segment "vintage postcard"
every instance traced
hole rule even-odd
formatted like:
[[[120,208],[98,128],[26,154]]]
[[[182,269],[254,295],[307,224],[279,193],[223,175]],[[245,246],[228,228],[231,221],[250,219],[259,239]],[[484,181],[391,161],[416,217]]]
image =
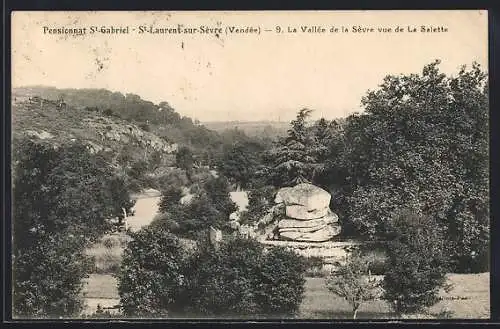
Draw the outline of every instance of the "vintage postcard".
[[[483,10],[394,11],[78,11],[15,11],[11,14],[13,251],[12,312],[14,319],[321,319],[325,320],[354,319],[481,319],[490,318],[489,216],[489,155],[488,12]]]

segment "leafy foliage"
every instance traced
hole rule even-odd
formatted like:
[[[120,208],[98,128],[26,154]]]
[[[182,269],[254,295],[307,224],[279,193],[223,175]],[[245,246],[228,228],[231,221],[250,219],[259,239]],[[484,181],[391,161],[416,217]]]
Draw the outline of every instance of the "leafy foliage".
[[[255,240],[239,238],[233,238],[222,242],[219,246],[215,247],[203,239],[198,242],[198,247],[194,249],[187,248],[173,235],[166,230],[149,226],[134,234],[134,239],[126,249],[121,271],[118,277],[121,302],[125,316],[138,316],[159,317],[183,315],[200,316],[247,316],[290,315],[297,310],[303,296],[305,279],[304,278],[305,266],[302,258],[293,253],[280,248],[265,252],[262,246]]]
[[[53,233],[49,236],[40,237],[30,243],[30,247],[16,250],[13,259],[13,316],[19,318],[48,318],[71,317],[77,316],[83,307],[83,301],[79,295],[83,287],[83,279],[87,277],[92,268],[92,260],[83,254],[80,237],[64,233]]]
[[[156,227],[146,227],[135,233],[131,233],[133,240],[129,243],[124,251],[122,263],[118,278],[118,289],[120,297],[120,302],[124,315],[129,316],[154,317],[164,317],[169,315],[169,310],[176,301],[184,283],[184,272],[183,265],[187,256],[177,237],[166,230]]]
[[[162,191],[161,197],[158,210],[160,213],[164,213],[168,212],[170,208],[178,206],[183,193],[181,188],[176,186],[172,186]]]
[[[186,171],[187,174],[189,178],[189,176],[193,167],[194,162],[193,155],[191,151],[188,147],[181,147],[176,154],[176,166]]]
[[[274,317],[284,316],[291,316],[297,313],[304,296],[305,273],[307,269],[305,259],[292,252],[281,247],[274,247],[264,254],[264,258],[260,267],[260,275],[258,289],[256,296],[261,309],[264,314]]]
[[[219,172],[244,189],[253,186],[259,178],[255,175],[262,165],[262,153],[266,147],[257,141],[248,141],[246,142],[238,142],[233,145],[225,148],[222,158],[218,166]]]
[[[304,280],[305,266],[302,258],[291,252],[283,249],[274,249],[266,253],[261,245],[257,241],[243,238],[235,238],[224,242],[217,248],[204,248],[191,262],[192,266],[188,302],[188,308],[195,314],[207,316],[281,316],[293,314],[298,308],[303,297],[305,279]]]
[[[85,146],[76,143],[58,147],[45,143],[37,143],[24,139],[16,146],[13,191],[14,202],[13,213],[14,223],[13,232],[13,277],[14,313],[18,316],[26,317],[57,316],[71,316],[77,314],[82,306],[79,296],[82,287],[81,283],[91,266],[91,260],[83,254],[84,248],[113,228],[109,219],[122,216],[122,208],[129,210],[132,205],[122,181],[114,176],[112,171],[102,157],[90,155]]]
[[[353,314],[353,319],[356,319],[357,313],[360,307],[364,302],[371,301],[378,297],[378,284],[376,279],[372,278],[369,269],[369,262],[364,258],[359,255],[355,254],[348,257],[345,264],[341,265],[336,273],[332,273],[327,279],[327,285],[329,290],[336,295],[344,298],[349,303],[352,308]]]
[[[363,101],[366,110],[364,114],[349,117],[344,128],[344,151],[339,154],[338,161],[329,165],[331,171],[345,178],[343,192],[345,198],[338,200],[337,204],[360,232],[368,237],[385,236],[396,213],[405,206],[414,206],[434,217],[447,228],[449,243],[454,245],[452,258],[456,261],[456,271],[481,271],[487,269],[489,231],[488,216],[488,98],[486,75],[475,63],[470,70],[462,68],[456,77],[449,77],[439,72],[437,61],[424,67],[421,75],[386,76],[379,90],[369,92]]]
[[[248,223],[253,223],[258,221],[265,216],[267,212],[273,205],[273,199],[276,191],[274,187],[270,186],[264,186],[264,187],[253,189],[248,192],[248,206],[246,211],[241,214],[241,218],[240,222],[243,224]]]
[[[296,119],[291,122],[291,126],[286,137],[278,139],[277,145],[266,153],[265,160],[268,164],[267,172],[271,183],[276,186],[281,186],[294,185],[303,182],[311,182],[315,171],[317,167],[317,160],[314,155],[314,152],[310,146],[313,145],[313,139],[306,126],[306,120],[309,116],[312,110],[308,109],[303,109],[299,111]]]
[[[220,212],[224,219],[228,219],[231,213],[237,210],[237,206],[231,199],[229,194],[230,188],[228,180],[223,176],[217,176],[219,177],[210,179],[204,184],[204,188],[214,207]]]
[[[439,289],[446,286],[446,274],[449,269],[449,262],[447,256],[447,247],[442,227],[431,217],[416,213],[410,209],[401,212],[394,222],[392,229],[392,238],[387,247],[387,268],[384,278],[383,284],[385,292],[384,297],[392,306],[397,313],[415,313],[435,304],[438,300]]]

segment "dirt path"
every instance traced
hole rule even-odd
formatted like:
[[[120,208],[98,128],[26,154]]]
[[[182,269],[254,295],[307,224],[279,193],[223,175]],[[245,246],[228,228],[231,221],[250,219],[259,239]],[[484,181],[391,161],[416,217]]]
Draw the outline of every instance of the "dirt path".
[[[112,307],[118,304],[119,300],[116,289],[116,279],[108,274],[92,274],[86,282],[84,289],[86,307],[82,314],[91,314],[97,310],[97,306],[98,304],[104,307]],[[127,220],[128,226],[132,232],[140,230],[141,228],[150,224],[158,212],[158,205],[160,200],[160,196],[154,196],[146,194],[140,196],[136,199],[135,212],[135,216],[129,216]]]
[[[145,197],[137,199],[135,207],[135,215],[127,218],[129,228],[133,231],[137,231],[143,227],[149,225],[152,221],[158,212],[158,206],[160,199],[159,195],[154,197]]]

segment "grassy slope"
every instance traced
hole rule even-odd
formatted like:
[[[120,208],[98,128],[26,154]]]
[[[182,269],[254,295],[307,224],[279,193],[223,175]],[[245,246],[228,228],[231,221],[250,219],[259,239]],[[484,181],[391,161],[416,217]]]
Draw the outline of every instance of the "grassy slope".
[[[430,314],[435,315],[445,311],[452,311],[451,318],[489,318],[489,273],[482,273],[480,274],[448,274],[449,281],[453,284],[453,288],[449,293],[441,292],[442,300],[435,305],[430,310]],[[338,319],[351,318],[352,314],[348,303],[344,300],[331,294],[326,287],[325,282],[323,278],[308,278],[306,285],[306,292],[305,297],[300,309],[301,317],[307,318],[324,319]],[[387,319],[393,317],[386,302],[380,300],[367,303],[362,305],[358,313],[358,318],[363,319]]]
[[[125,137],[131,142],[139,146],[137,138],[141,138],[141,142],[148,141],[153,141],[163,143],[156,135],[143,130],[136,125],[116,117],[106,117],[99,113],[69,107],[60,111],[54,103],[46,102],[42,105],[39,103],[33,103],[20,99],[14,102],[12,108],[12,130],[14,138],[21,137],[25,132],[30,130],[37,132],[45,131],[53,135],[54,142],[65,142],[74,138],[80,140],[88,141],[98,145],[118,151],[125,145],[123,141],[115,140],[108,138],[100,138],[99,133],[105,133],[109,130],[121,138]]]

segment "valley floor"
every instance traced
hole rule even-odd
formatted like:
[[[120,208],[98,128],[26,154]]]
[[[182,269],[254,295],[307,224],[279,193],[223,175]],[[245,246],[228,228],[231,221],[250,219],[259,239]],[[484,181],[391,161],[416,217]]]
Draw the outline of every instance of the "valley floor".
[[[443,318],[447,316],[456,319],[489,319],[489,309],[490,305],[489,296],[489,272],[479,274],[449,274],[449,281],[453,284],[453,288],[449,293],[441,292],[442,300],[431,308],[427,317],[436,318]],[[346,301],[330,293],[326,287],[324,278],[307,278],[305,288],[305,297],[300,308],[299,318],[306,319],[349,319],[353,316]],[[85,289],[87,307],[86,313],[95,312],[98,303],[103,307],[111,307],[119,304],[119,298],[116,286],[116,280],[110,275],[92,274]],[[390,319],[394,317],[385,301],[379,300],[362,305],[358,313],[358,319]],[[426,315],[419,315],[419,317],[426,317]]]

